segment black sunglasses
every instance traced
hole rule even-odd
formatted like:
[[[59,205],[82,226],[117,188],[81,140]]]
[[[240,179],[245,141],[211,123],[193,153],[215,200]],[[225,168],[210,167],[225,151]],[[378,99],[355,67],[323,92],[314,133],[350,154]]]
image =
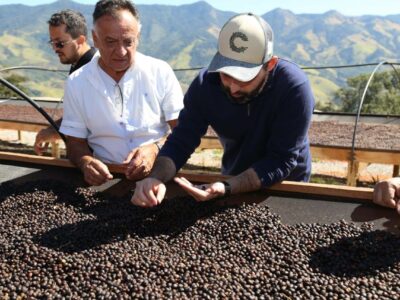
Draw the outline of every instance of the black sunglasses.
[[[73,41],[74,40],[66,41],[53,41],[52,40],[48,41],[48,42],[51,47],[55,47],[59,49],[61,49],[67,44]]]

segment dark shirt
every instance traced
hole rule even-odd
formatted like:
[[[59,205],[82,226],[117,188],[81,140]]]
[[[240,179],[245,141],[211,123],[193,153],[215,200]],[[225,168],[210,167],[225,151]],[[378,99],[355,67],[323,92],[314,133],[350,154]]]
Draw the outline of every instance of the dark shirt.
[[[184,108],[180,113],[177,126],[167,140],[160,152],[160,156],[168,156],[174,161],[177,171],[181,168],[199,144],[209,125],[214,129],[218,136],[224,149],[222,161],[222,174],[237,175],[251,167],[255,170],[264,187],[283,180],[308,181],[311,174],[311,157],[309,145],[308,132],[314,106],[314,99],[309,82],[305,74],[296,64],[280,58],[277,64],[270,74],[267,82],[261,93],[249,103],[240,105],[232,102],[223,91],[218,73],[209,73],[203,69],[190,86],[184,98]]]
[[[70,74],[71,74],[78,69],[89,62],[92,58],[96,52],[96,49],[93,47],[91,47],[78,61],[75,65],[71,65],[71,67],[69,73]]]

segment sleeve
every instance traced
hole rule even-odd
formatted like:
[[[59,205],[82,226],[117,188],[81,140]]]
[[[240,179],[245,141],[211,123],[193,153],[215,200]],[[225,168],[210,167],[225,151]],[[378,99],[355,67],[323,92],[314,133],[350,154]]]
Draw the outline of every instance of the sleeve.
[[[205,134],[208,127],[208,122],[202,110],[201,103],[202,94],[198,76],[190,86],[184,98],[184,106],[179,115],[178,124],[173,131],[168,137],[166,142],[162,148],[159,155],[162,156],[166,156],[172,159],[178,171],[183,166],[190,157],[190,156],[199,145],[201,141],[201,137]]]
[[[69,78],[66,83],[64,93],[64,99],[63,108],[64,106],[63,119],[61,125],[60,130],[63,134],[79,138],[87,138],[89,132],[86,125],[85,120],[82,114],[83,110],[83,107],[81,107],[78,97],[73,92],[76,88],[74,90],[71,79]]]
[[[308,148],[308,130],[311,122],[314,105],[314,97],[308,79],[306,81],[290,89],[285,98],[281,100],[277,108],[276,115],[276,120],[273,122],[271,130],[271,137],[268,141],[266,147],[266,155],[263,159],[253,164],[252,167],[260,178],[262,186],[266,187],[283,180],[288,177],[297,166],[299,162],[306,164],[308,159],[298,157],[305,154],[300,152]]]
[[[166,121],[174,120],[178,118],[179,114],[183,107],[183,94],[181,86],[172,69],[167,63],[165,63],[166,67],[164,69],[164,75],[161,80],[164,84],[164,96],[161,104],[163,112],[165,116]]]

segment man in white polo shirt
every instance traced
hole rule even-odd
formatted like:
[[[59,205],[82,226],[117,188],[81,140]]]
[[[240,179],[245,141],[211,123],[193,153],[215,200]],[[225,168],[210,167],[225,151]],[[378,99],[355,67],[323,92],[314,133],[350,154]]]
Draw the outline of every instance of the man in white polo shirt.
[[[126,166],[125,176],[129,179],[135,180],[146,176],[151,169],[159,149],[157,142],[167,135],[170,128],[175,127],[179,112],[183,106],[183,96],[181,88],[170,66],[165,62],[136,52],[138,44],[141,26],[136,8],[129,0],[102,0],[97,2],[93,15],[94,28],[92,32],[95,46],[99,51],[92,61],[71,75],[67,81],[65,89],[64,117],[60,131],[67,136],[67,152],[69,159],[83,171],[85,179],[90,185],[99,185],[113,178],[105,163],[122,164]]]

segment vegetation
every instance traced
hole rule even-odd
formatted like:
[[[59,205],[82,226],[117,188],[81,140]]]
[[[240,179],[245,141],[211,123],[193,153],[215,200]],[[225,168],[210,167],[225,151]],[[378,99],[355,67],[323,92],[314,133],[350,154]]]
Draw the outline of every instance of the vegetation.
[[[384,72],[376,73],[371,82],[367,91],[363,104],[361,112],[363,113],[378,114],[385,114],[400,115],[400,73],[397,71],[388,71]],[[370,76],[370,74],[364,74],[353,77],[347,79],[347,87],[340,88],[335,95],[336,101],[341,102],[341,110],[345,112],[357,112],[364,90]]]
[[[18,88],[25,93],[28,93],[28,89],[24,86],[24,84],[27,80],[27,78],[23,76],[16,74],[12,74],[3,78]],[[7,87],[3,85],[0,85],[0,98],[7,98],[20,97],[13,91]]]
[[[333,66],[377,62],[391,58],[396,58],[400,52],[400,14],[385,17],[371,16],[349,17],[333,11],[322,14],[295,14],[288,10],[276,9],[262,15],[270,24],[275,34],[274,53],[282,58],[287,58],[304,67],[321,66]],[[187,5],[174,6],[166,5],[138,5],[143,26],[139,46],[139,52],[168,61],[174,69],[206,67],[217,49],[217,39],[220,28],[235,12],[218,11],[203,0]],[[91,30],[93,5],[86,5],[67,0],[63,0],[40,6],[12,5],[0,5],[0,66],[5,67],[26,65],[53,68],[63,68],[51,49],[47,47],[48,33],[47,21],[50,15],[56,11],[67,8],[75,9],[83,13]],[[317,109],[325,111],[340,110],[343,104],[340,98],[333,98],[337,89],[346,85],[346,79],[369,71],[368,67],[358,68],[307,69],[316,99]],[[35,96],[62,96],[62,79],[56,82],[52,72],[45,76],[36,74],[26,84]],[[184,91],[197,74],[197,71],[176,72]]]

